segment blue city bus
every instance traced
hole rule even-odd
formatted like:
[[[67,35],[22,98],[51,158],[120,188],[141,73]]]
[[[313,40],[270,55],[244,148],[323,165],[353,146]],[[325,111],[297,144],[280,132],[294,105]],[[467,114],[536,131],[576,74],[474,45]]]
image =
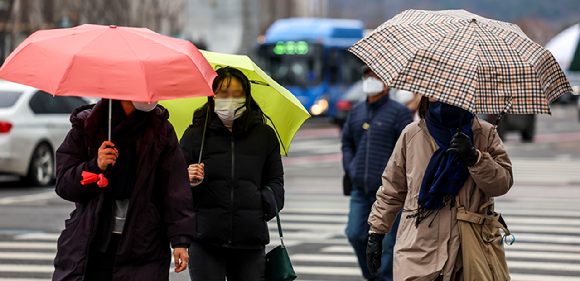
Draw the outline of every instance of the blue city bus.
[[[357,20],[306,18],[292,18],[278,20],[268,29],[265,35],[258,38],[257,53],[257,63],[274,79],[293,93],[313,116],[326,116],[334,118],[336,113],[335,104],[342,96],[346,89],[356,81],[360,80],[362,63],[357,57],[346,50],[363,37],[364,26],[362,21]]]

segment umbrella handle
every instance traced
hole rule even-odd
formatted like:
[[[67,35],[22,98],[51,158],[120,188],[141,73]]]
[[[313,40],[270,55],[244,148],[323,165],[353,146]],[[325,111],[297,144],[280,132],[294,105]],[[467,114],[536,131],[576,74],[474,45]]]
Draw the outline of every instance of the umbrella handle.
[[[202,136],[202,141],[197,165],[201,164],[202,157],[205,140],[205,135],[206,133],[209,116],[209,106],[208,106],[204,128]],[[197,179],[195,179],[190,183],[197,184],[201,182],[201,180]]]
[[[112,99],[109,99],[108,102],[109,106],[108,107],[108,140],[111,141],[112,139],[112,132],[111,134],[112,128],[111,130],[112,124]]]

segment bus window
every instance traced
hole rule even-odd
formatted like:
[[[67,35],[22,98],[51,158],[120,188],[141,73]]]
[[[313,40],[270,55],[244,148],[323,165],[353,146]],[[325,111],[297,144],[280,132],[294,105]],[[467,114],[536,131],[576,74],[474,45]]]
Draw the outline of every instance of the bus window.
[[[344,84],[348,86],[360,80],[362,76],[361,70],[364,63],[353,54],[349,52],[345,52],[343,63],[342,74],[342,79]]]
[[[330,52],[329,62],[330,74],[330,81],[331,85],[334,85],[338,83],[339,73],[339,51],[333,48]]]
[[[262,45],[259,50],[258,54],[262,63],[261,67],[275,80],[284,86],[299,86],[304,87],[315,86],[321,83],[323,76],[323,67],[322,46],[314,44],[309,44],[307,52],[303,51],[299,52],[289,50],[283,51],[279,45]]]

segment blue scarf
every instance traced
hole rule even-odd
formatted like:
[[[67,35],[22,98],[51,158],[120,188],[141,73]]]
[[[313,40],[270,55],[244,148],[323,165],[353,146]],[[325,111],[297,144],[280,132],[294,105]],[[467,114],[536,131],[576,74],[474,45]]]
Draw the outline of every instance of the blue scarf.
[[[439,147],[433,154],[427,167],[424,175],[418,200],[419,209],[413,214],[406,218],[416,217],[416,227],[423,220],[450,203],[454,198],[466,181],[469,175],[469,171],[466,164],[457,154],[445,152],[449,149],[452,136],[457,132],[461,122],[461,131],[468,135],[472,143],[474,135],[472,130],[473,114],[456,107],[438,102],[430,102],[429,110],[425,119],[429,132]]]

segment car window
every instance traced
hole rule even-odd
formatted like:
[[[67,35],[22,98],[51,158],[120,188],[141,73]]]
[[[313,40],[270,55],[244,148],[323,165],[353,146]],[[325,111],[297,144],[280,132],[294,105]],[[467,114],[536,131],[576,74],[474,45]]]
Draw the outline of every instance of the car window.
[[[8,108],[14,106],[17,101],[22,94],[22,92],[14,91],[0,91],[0,108]]]
[[[30,107],[35,114],[69,114],[73,111],[69,109],[66,103],[66,97],[60,96],[54,96],[50,94],[43,91],[38,91],[32,98],[30,101]]]
[[[86,100],[80,97],[62,97],[64,98],[69,112],[67,113],[71,113],[76,109],[82,106],[89,104]]]

